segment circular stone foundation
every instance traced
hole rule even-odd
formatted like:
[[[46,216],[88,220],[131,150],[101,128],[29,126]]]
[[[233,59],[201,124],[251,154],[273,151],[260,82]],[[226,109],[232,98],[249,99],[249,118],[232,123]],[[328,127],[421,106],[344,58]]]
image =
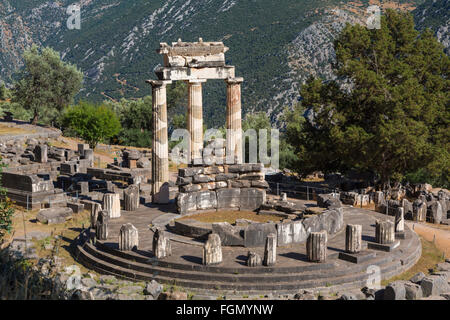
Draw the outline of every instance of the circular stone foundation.
[[[271,267],[246,267],[247,247],[222,247],[223,261],[220,265],[208,266],[202,264],[202,251],[204,242],[174,234],[169,232],[173,255],[158,261],[152,254],[153,231],[147,222],[167,214],[163,212],[150,212],[144,209],[124,215],[120,218],[110,221],[108,241],[98,241],[94,244],[89,240],[93,235],[93,230],[85,230],[74,243],[77,253],[77,259],[87,267],[105,274],[111,274],[125,279],[149,281],[154,280],[167,284],[175,284],[188,289],[195,293],[206,292],[214,294],[266,294],[271,292],[275,294],[293,294],[302,289],[308,289],[324,293],[365,287],[369,276],[367,271],[375,266],[379,269],[382,280],[390,278],[406,271],[417,262],[421,254],[421,244],[417,235],[410,228],[405,228],[405,239],[400,239],[399,245],[389,252],[368,249],[367,244],[375,239],[375,219],[392,219],[390,217],[364,209],[343,207],[344,224],[362,224],[363,250],[370,253],[370,258],[356,263],[340,258],[340,254],[345,250],[345,232],[340,232],[328,240],[327,259],[324,263],[312,263],[307,261],[305,244],[294,244],[277,248],[276,265]],[[118,239],[121,226],[126,223],[132,223],[139,231],[139,245],[137,250],[124,252],[118,250]],[[262,255],[264,248],[253,248],[254,253]]]

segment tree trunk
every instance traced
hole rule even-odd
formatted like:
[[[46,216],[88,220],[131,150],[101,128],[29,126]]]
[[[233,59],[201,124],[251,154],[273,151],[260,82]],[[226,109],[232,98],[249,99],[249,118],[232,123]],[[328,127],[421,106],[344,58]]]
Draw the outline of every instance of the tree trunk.
[[[36,111],[35,109],[34,114],[31,124],[33,125],[36,125],[38,121],[39,116],[37,110]]]

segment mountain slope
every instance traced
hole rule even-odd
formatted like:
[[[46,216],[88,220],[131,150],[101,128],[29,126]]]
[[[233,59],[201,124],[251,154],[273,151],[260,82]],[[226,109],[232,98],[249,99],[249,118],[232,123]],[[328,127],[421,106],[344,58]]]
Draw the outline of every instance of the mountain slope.
[[[15,69],[21,66],[21,54],[23,49],[35,43],[52,47],[61,52],[64,60],[74,63],[85,73],[85,87],[78,97],[93,100],[135,98],[150,94],[150,89],[144,80],[155,78],[153,70],[163,59],[155,51],[160,42],[173,42],[180,38],[186,41],[196,41],[200,36],[206,41],[223,41],[230,49],[226,55],[228,64],[235,65],[237,75],[245,78],[243,89],[243,111],[266,111],[274,123],[278,121],[284,106],[291,105],[297,101],[299,84],[312,74],[327,79],[333,78],[330,63],[334,58],[333,40],[346,23],[357,23],[364,20],[365,10],[369,4],[376,4],[375,0],[351,1],[325,0],[152,0],[84,0],[80,1],[82,21],[80,30],[68,30],[66,8],[76,1],[66,0],[55,1],[33,0],[0,0],[0,10],[1,45],[0,52],[0,77],[7,81]],[[204,115],[208,126],[219,126],[225,124],[225,84],[221,81],[209,81],[204,89]],[[402,7],[410,10],[422,0],[402,0],[397,2],[384,2],[379,5],[385,7]]]

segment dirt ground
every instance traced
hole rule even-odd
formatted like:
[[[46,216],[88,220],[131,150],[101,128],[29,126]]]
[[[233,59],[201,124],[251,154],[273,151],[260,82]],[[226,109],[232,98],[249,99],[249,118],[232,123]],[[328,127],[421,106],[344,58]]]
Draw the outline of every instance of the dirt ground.
[[[432,242],[435,237],[435,244],[437,248],[444,252],[446,257],[449,258],[450,256],[450,227],[446,226],[439,226],[439,227],[429,224],[406,222],[406,223],[410,228],[414,227],[414,231],[425,239]]]

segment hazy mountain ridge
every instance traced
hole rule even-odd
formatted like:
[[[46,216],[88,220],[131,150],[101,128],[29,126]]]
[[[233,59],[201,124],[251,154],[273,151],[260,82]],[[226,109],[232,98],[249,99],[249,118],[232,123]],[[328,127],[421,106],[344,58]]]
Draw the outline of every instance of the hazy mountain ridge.
[[[294,104],[299,98],[298,91],[300,84],[311,74],[327,79],[333,78],[330,62],[334,60],[333,40],[346,23],[360,23],[364,21],[363,13],[370,2],[323,0],[311,2],[306,0],[261,0],[257,1],[229,0],[155,0],[150,2],[145,0],[81,0],[81,30],[68,30],[66,26],[68,5],[76,2],[69,0],[53,1],[33,0],[24,2],[19,0],[0,0],[1,49],[0,47],[1,78],[7,81],[14,70],[21,66],[21,52],[33,43],[50,46],[61,52],[63,59],[76,64],[85,74],[85,87],[79,96],[95,100],[141,97],[150,94],[150,88],[145,83],[146,79],[155,78],[153,70],[163,60],[155,51],[160,42],[173,42],[180,38],[186,41],[196,41],[200,36],[206,41],[223,41],[231,49],[227,54],[227,63],[236,66],[237,75],[245,78],[243,89],[243,111],[266,111],[274,123],[278,121],[283,107]],[[222,81],[209,81],[204,89],[205,117],[209,126],[224,124],[225,86]],[[407,5],[420,1],[401,1]]]

